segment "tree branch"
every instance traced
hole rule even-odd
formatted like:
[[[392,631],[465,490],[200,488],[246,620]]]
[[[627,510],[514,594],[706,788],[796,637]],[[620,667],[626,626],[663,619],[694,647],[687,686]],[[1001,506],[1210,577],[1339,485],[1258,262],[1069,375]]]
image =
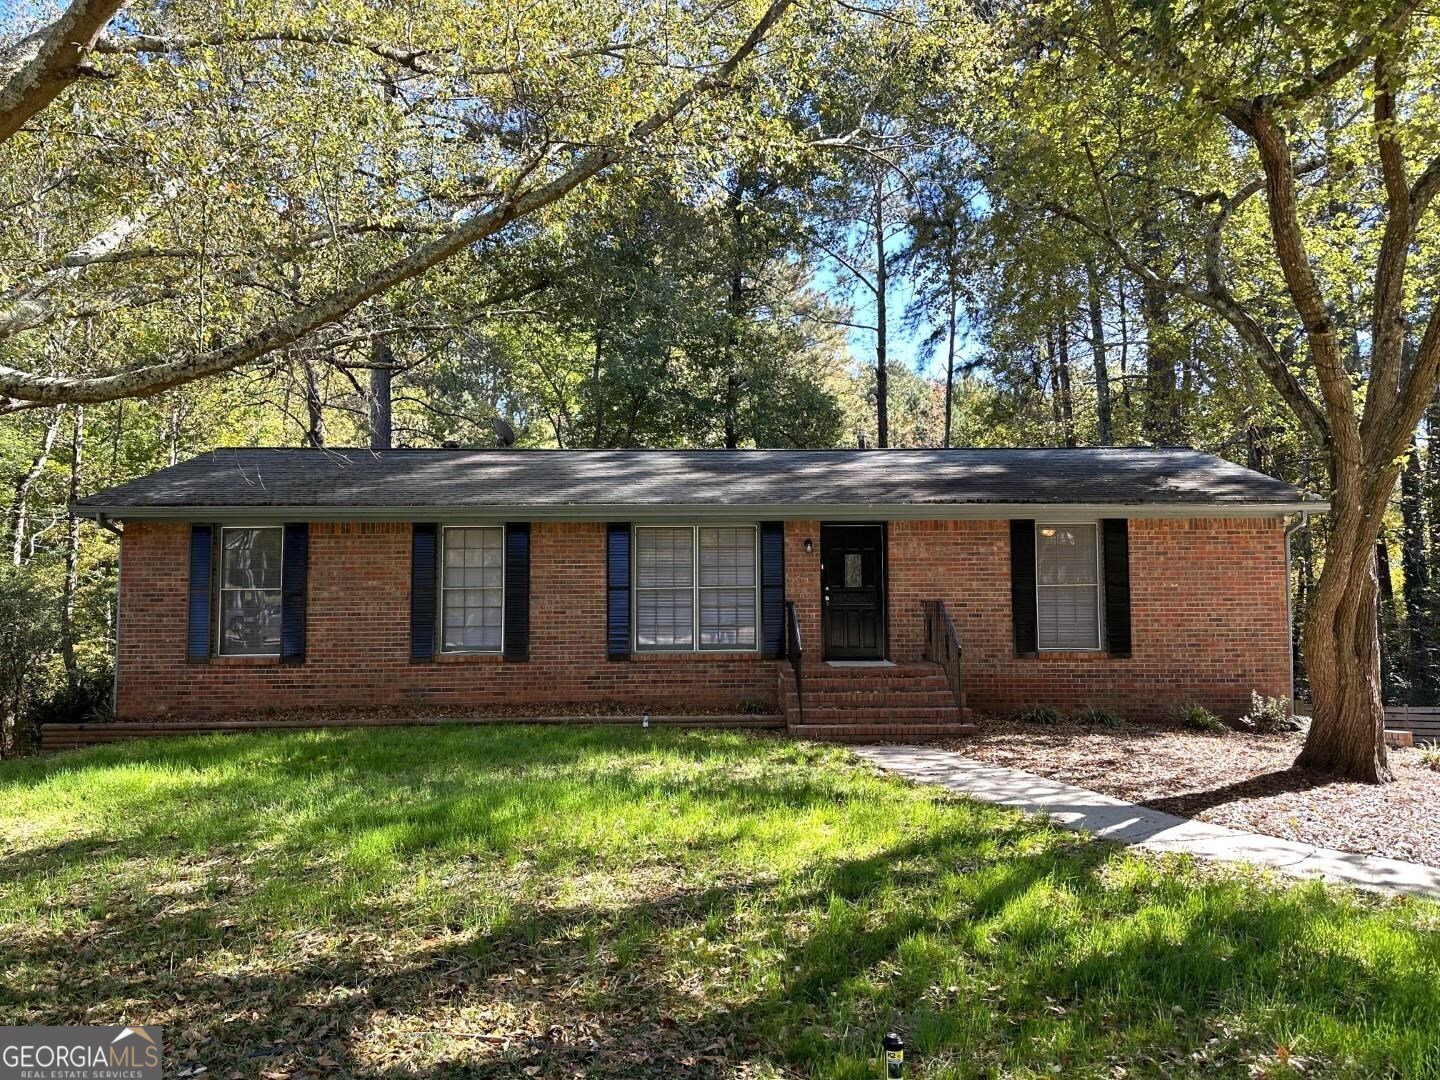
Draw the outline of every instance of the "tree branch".
[[[505,65],[467,68],[439,62],[432,58],[454,50],[400,46],[328,28],[298,28],[235,33],[222,31],[204,35],[168,35],[138,34],[121,36],[107,35],[99,39],[94,46],[95,53],[128,55],[174,54],[201,48],[212,48],[235,44],[291,43],[322,47],[329,46],[361,50],[420,75],[459,75],[475,77],[512,75],[532,67],[538,59],[528,59]],[[566,50],[544,58],[551,61],[570,61],[599,56],[614,56],[639,46],[640,42],[624,42]]]
[[[32,117],[45,108],[68,86],[81,77],[96,74],[85,62],[96,40],[112,17],[125,6],[128,0],[73,0],[68,8],[52,23],[16,44],[0,61],[0,137],[0,143],[7,141]]]
[[[702,97],[727,89],[733,73],[758,47],[795,0],[773,0],[742,43],[709,74],[628,130],[589,152],[554,179],[521,192],[513,189],[494,209],[469,217],[448,233],[348,287],[320,297],[303,308],[227,346],[199,354],[110,375],[86,377],[47,376],[0,366],[0,396],[16,400],[0,404],[0,413],[17,409],[24,402],[75,403],[111,400],[120,397],[147,396],[178,385],[239,367],[291,344],[313,331],[336,321],[363,302],[421,274],[472,245],[500,231],[512,221],[550,205],[624,157],[632,147],[647,140]]]
[[[1161,276],[1126,246],[1112,229],[1077,211],[1055,205],[1045,206],[1049,212],[1080,226],[1108,245],[1129,271],[1144,283],[1212,310],[1226,320],[1253,351],[1263,372],[1318,445],[1325,447],[1330,443],[1330,426],[1325,413],[1300,383],[1258,320],[1234,297],[1225,281],[1221,232],[1232,211],[1261,187],[1261,181],[1256,181],[1228,199],[1207,234],[1206,257],[1208,289],[1200,289],[1185,282]]]
[[[1316,73],[1302,76],[1280,91],[1265,95],[1252,104],[1256,112],[1267,112],[1288,108],[1303,103],[1331,87],[1355,71],[1381,47],[1385,38],[1399,29],[1421,5],[1420,0],[1403,0],[1371,31],[1361,36],[1344,52]]]
[[[1329,423],[1331,449],[1334,453],[1359,456],[1359,431],[1355,416],[1354,390],[1341,357],[1331,319],[1309,257],[1299,220],[1295,183],[1296,175],[1285,135],[1268,112],[1251,111],[1250,132],[1264,171],[1270,225],[1282,274],[1305,329]]]
[[[1395,100],[1400,85],[1388,50],[1382,49],[1376,54],[1373,66],[1374,88],[1373,129],[1386,197],[1385,223],[1376,264],[1371,330],[1372,347],[1370,383],[1363,409],[1361,431],[1367,432],[1396,404],[1407,325],[1403,310],[1405,269],[1412,232],[1411,192],[1406,177],[1403,147],[1396,131]]]

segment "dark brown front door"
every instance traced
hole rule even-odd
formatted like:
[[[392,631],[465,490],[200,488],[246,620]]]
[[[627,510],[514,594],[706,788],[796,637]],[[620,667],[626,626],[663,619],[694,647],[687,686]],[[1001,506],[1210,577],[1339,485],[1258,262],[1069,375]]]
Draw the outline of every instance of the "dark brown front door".
[[[824,658],[836,660],[862,660],[885,659],[884,529],[879,525],[821,526],[821,561],[824,640]]]

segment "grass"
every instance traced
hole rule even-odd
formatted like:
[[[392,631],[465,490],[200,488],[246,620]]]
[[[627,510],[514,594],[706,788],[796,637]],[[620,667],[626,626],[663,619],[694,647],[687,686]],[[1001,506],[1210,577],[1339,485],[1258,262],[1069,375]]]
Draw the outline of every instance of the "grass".
[[[880,776],[837,749],[733,734],[501,727],[247,735],[120,745],[0,766],[0,1024],[141,1021],[166,1025],[167,1056],[213,1076],[354,1075],[877,1077],[883,1032],[905,1033],[916,1077],[1133,1076],[1371,1075],[1440,1076],[1440,906],[1307,885],[1282,886],[1173,859],[1162,863],[1007,812]]]

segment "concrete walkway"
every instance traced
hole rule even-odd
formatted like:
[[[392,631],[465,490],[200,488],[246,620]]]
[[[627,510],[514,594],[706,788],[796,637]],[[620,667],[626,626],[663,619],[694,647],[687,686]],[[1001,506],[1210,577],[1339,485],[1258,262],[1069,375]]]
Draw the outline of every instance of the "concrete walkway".
[[[1398,860],[1343,852],[1176,816],[1022,771],[979,763],[959,753],[920,746],[874,745],[853,747],[858,755],[892,772],[917,781],[938,784],[956,793],[1025,811],[1048,814],[1059,825],[1158,852],[1182,852],[1206,859],[1251,864],[1298,877],[1317,878],[1367,888],[1440,898],[1440,869]]]

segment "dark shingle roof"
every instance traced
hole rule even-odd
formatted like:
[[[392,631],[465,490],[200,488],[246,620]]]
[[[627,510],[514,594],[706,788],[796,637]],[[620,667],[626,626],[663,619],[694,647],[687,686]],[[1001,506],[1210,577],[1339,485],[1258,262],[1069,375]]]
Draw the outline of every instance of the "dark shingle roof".
[[[406,508],[510,508],[548,511],[552,517],[568,510],[697,508],[936,507],[997,504],[1110,505],[1202,505],[1288,507],[1302,502],[1302,493],[1282,481],[1188,448],[669,451],[665,450],[336,450],[224,448],[79,500],[80,512],[116,516],[174,516],[188,508],[388,509],[392,517]]]

